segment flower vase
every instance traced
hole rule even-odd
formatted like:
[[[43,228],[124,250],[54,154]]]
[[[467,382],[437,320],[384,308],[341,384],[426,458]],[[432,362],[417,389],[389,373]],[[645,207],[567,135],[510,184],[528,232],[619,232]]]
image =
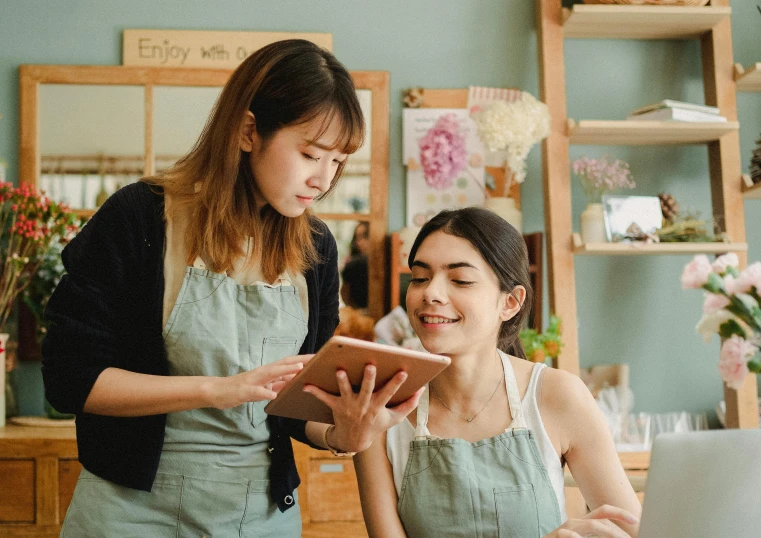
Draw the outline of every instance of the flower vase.
[[[0,333],[0,428],[5,426],[6,417],[5,398],[5,389],[6,383],[5,379],[6,373],[6,346],[8,341],[9,335],[8,333]]]
[[[496,213],[514,227],[520,233],[522,233],[522,212],[516,206],[515,199],[508,197],[489,197],[484,202],[484,207]]]
[[[603,243],[607,242],[607,237],[605,228],[603,207],[602,203],[589,203],[580,216],[581,230],[581,235],[582,239],[585,244],[598,243]]]

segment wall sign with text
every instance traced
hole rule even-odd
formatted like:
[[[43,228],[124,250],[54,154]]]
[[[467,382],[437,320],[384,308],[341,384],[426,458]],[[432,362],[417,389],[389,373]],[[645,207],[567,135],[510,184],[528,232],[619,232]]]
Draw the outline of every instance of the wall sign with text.
[[[173,67],[235,68],[251,53],[273,42],[285,39],[299,38],[308,40],[332,52],[332,34],[328,33],[216,31],[204,31],[125,29],[123,33],[123,65],[138,66]]]

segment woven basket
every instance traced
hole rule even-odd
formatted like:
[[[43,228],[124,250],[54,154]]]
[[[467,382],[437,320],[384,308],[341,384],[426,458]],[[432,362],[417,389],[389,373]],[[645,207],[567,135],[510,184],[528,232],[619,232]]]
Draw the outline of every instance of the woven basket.
[[[690,7],[704,6],[708,4],[709,0],[584,0],[585,4],[625,5],[675,6],[692,6]]]

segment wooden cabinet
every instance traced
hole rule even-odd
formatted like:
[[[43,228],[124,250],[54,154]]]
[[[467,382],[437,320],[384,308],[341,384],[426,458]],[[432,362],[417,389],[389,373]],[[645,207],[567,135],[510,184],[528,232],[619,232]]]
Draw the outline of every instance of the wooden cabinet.
[[[339,536],[343,538],[366,538],[367,534],[363,520],[355,472],[352,457],[334,457],[327,451],[316,450],[293,440],[294,453],[301,482],[298,492],[303,524],[303,538],[324,538]]]
[[[8,425],[0,430],[0,535],[6,538],[25,537],[55,537],[59,535],[62,521],[71,499],[81,467],[77,460],[77,447],[74,427],[59,427],[51,428]]]

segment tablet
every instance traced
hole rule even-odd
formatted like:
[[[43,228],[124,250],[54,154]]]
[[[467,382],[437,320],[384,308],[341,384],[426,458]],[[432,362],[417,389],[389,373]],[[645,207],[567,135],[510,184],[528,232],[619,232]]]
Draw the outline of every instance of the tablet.
[[[376,391],[401,370],[408,372],[408,377],[388,403],[389,407],[402,403],[437,375],[451,363],[449,357],[341,336],[333,336],[291,381],[281,390],[276,398],[268,403],[264,410],[268,414],[330,424],[334,423],[332,410],[314,396],[302,390],[305,384],[312,384],[331,394],[340,395],[336,373],[341,368],[346,372],[350,383],[358,392],[366,364],[376,365]]]

